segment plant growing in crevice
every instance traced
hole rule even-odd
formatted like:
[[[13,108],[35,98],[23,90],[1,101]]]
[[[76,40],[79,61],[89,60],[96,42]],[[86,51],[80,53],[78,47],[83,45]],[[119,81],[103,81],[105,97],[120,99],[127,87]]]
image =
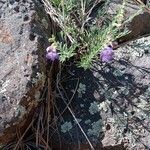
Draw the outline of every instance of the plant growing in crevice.
[[[123,27],[125,21],[124,14],[125,13],[124,9],[126,4],[126,0],[123,0],[122,4],[116,15],[111,19],[107,19],[107,7],[105,7],[109,4],[109,0],[104,1],[96,0],[94,2],[90,0],[52,0],[46,1],[48,0],[43,0],[46,7],[48,13],[53,21],[58,25],[62,32],[57,33],[58,37],[54,35],[56,38],[53,42],[57,44],[57,49],[59,50],[60,60],[62,63],[74,56],[77,58],[77,64],[85,69],[89,68],[93,60],[99,58],[97,55],[114,40],[125,35],[130,31]],[[105,18],[101,23],[100,26],[98,22],[102,17]]]

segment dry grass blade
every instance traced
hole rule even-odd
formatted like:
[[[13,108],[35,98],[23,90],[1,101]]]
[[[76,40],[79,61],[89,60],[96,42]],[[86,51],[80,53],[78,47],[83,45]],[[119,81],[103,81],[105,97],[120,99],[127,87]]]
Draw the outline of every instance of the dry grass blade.
[[[64,28],[63,21],[60,19],[64,17],[58,12],[56,10],[52,5],[50,1],[46,0],[42,0],[43,4],[44,2],[45,9],[46,11],[54,22],[60,27],[63,32],[64,30],[64,32],[72,44],[73,42],[74,44],[74,40],[69,33],[66,32]]]
[[[95,150],[93,146],[88,137],[82,128],[75,115],[74,114],[74,113],[68,105],[64,98],[64,97],[60,89],[59,84],[60,78],[59,80],[60,76],[61,73],[59,72],[57,76],[57,84],[56,82],[57,89],[59,93],[60,94],[63,101],[66,106],[70,112],[75,121],[83,134],[85,138],[89,144],[89,145],[91,149],[91,150]]]
[[[102,1],[96,0],[93,5],[86,14],[86,18],[82,26],[83,29],[85,25],[89,20],[91,14],[96,5]]]
[[[24,137],[27,132],[31,127],[33,125],[34,119],[33,119],[27,128],[18,141],[13,150],[17,150],[19,145],[20,145],[20,143]]]

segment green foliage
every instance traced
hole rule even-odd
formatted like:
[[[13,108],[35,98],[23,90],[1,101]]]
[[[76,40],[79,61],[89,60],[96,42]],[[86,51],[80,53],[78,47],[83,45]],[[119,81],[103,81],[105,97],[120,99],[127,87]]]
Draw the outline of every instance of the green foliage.
[[[72,43],[71,46],[68,47],[66,44],[59,43],[58,46],[58,47],[60,51],[60,55],[61,53],[60,57],[60,61],[63,62],[64,62],[68,59],[75,55],[75,49],[77,46],[77,44],[76,43]]]
[[[100,51],[102,49],[112,41],[128,33],[126,29],[122,31],[121,30],[122,25],[124,20],[124,14],[125,0],[123,1],[122,5],[117,13],[117,14],[112,20],[108,20],[105,17],[105,21],[104,25],[99,26],[95,23],[96,21],[101,19],[102,15],[105,16],[107,15],[106,5],[110,2],[107,0],[105,1],[105,5],[102,6],[104,7],[100,7],[95,18],[94,17],[91,19],[92,12],[99,3],[99,1],[98,0],[94,2],[89,0],[53,0],[52,3],[55,7],[55,8],[59,22],[57,22],[61,28],[61,34],[60,34],[62,41],[57,42],[57,46],[60,52],[60,58],[61,62],[65,62],[68,59],[76,55],[78,55],[79,48],[81,48],[80,55],[80,61],[78,62],[79,66],[84,68],[86,69],[90,67],[90,65]],[[81,51],[84,50],[84,52]]]
[[[60,3],[61,5],[61,0],[53,0],[52,2],[55,7],[59,7]]]

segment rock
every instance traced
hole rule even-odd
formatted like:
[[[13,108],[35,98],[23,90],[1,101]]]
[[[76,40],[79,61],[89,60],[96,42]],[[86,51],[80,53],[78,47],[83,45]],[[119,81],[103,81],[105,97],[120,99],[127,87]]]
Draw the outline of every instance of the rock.
[[[45,12],[41,3],[37,0],[8,0],[10,1],[1,0],[0,3],[0,143],[6,143],[13,139],[14,139],[17,129],[23,130],[24,125],[29,124],[33,116],[33,112],[38,103],[40,96],[41,91],[44,85],[45,79],[45,70],[46,72],[45,64],[46,64],[44,51],[48,45],[48,38],[50,37],[51,31],[49,19]]]
[[[71,63],[67,65],[67,76],[62,69],[62,83],[63,87],[60,86],[58,91],[62,91],[56,95],[58,95],[57,102],[57,110],[55,114],[57,125],[55,130],[57,130],[59,134],[55,134],[53,142],[60,146],[59,140],[62,139],[61,143],[65,143],[67,145],[72,145],[76,149],[90,148],[89,144],[85,136],[85,134],[94,147],[101,147],[98,149],[126,149],[126,147],[131,150],[133,146],[137,148],[144,146],[149,148],[150,144],[147,139],[149,138],[148,131],[150,127],[149,124],[150,107],[149,103],[150,97],[150,54],[149,50],[150,44],[150,37],[146,37],[136,40],[133,38],[138,38],[150,33],[150,14],[147,10],[143,10],[140,14],[133,16],[130,21],[125,24],[131,32],[131,33],[119,39],[118,38],[119,43],[123,43],[134,39],[135,40],[127,45],[118,49],[115,53],[116,57],[115,60],[107,64],[95,61],[91,69],[85,71],[81,68],[78,68]],[[126,6],[126,19],[137,12],[140,8],[137,4],[132,1]],[[119,6],[118,3],[121,0],[115,0],[110,2],[115,13]],[[66,105],[70,107],[73,116],[68,109],[66,111]],[[65,132],[61,130],[62,126],[64,127],[65,123]],[[141,146],[136,146],[139,141],[144,142],[139,144]],[[53,128],[51,128],[52,135],[54,135]],[[73,114],[76,118],[75,121]],[[81,128],[78,128],[80,124]],[[140,135],[142,131],[142,137]]]
[[[70,128],[68,132],[63,132],[60,130],[54,139],[58,139],[59,136],[62,137],[62,141],[66,144],[78,145],[78,142],[82,145],[87,144],[87,140],[71,114],[68,110],[65,110],[66,106],[65,101],[70,107],[78,122],[87,136],[90,141],[93,145],[100,145],[100,149],[126,149],[127,146],[130,150],[134,145],[138,150],[142,146],[149,147],[150,143],[148,140],[149,138],[150,120],[149,122],[150,108],[149,102],[150,100],[150,53],[149,49],[150,45],[150,37],[146,37],[134,41],[123,47],[121,47],[115,51],[115,60],[109,63],[102,63],[98,60],[94,63],[91,69],[85,71],[84,69],[71,65],[67,65],[67,69],[68,77],[65,73],[65,79],[63,77],[64,70],[62,70],[62,81],[63,89],[60,97],[60,93],[57,94],[59,98],[57,98],[57,109],[59,109],[59,113],[56,112],[56,118],[58,118],[58,130],[64,124],[68,122],[72,123],[72,128]],[[79,150],[79,145],[75,148]],[[59,118],[59,114],[61,114],[61,118]],[[63,93],[64,88],[66,92]],[[140,140],[143,143],[139,143]],[[136,146],[138,143],[140,146]],[[63,79],[65,80],[63,84]],[[54,130],[52,127],[52,131]]]
[[[134,1],[127,2],[125,6],[125,11],[124,18],[126,21],[126,22],[123,28],[126,27],[130,32],[130,33],[116,40],[120,43],[118,44],[122,43],[139,38],[140,37],[145,35],[150,34],[150,21],[149,23],[150,17],[150,11],[147,6],[141,6],[141,4],[143,4],[138,1],[134,0]],[[122,1],[118,0],[112,0],[109,5],[107,9],[108,9],[109,14],[112,15],[116,14],[120,7],[122,3]],[[146,1],[142,1],[145,3],[146,3]]]

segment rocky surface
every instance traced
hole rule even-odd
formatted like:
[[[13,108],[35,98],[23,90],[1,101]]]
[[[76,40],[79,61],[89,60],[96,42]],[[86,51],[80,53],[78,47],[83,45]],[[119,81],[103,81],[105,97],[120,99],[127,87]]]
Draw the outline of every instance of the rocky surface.
[[[40,96],[40,92],[44,86],[45,68],[45,55],[44,53],[45,49],[48,45],[48,39],[51,33],[50,29],[51,29],[49,20],[43,8],[41,3],[37,0],[0,0],[0,143],[5,143],[14,138],[15,133],[16,135],[17,128],[21,130],[25,123],[30,122],[33,115],[33,110],[37,105]]]
[[[107,64],[101,63],[99,60],[95,61],[91,69],[86,71],[71,64],[67,65],[66,72],[67,70],[67,76],[62,69],[62,77],[60,80],[60,84],[58,87],[57,110],[54,118],[53,123],[58,125],[55,130],[52,127],[51,131],[55,144],[59,150],[61,143],[64,148],[77,149],[90,149],[89,143],[83,133],[84,132],[96,150],[99,149],[110,150],[114,149],[119,150],[127,149],[132,150],[149,150],[150,148],[150,104],[150,62],[149,64],[150,57],[150,36],[141,38],[139,37],[150,33],[150,12],[145,9],[140,9],[135,0],[130,2],[126,7],[126,18],[128,18],[138,11],[140,13],[130,18],[126,24],[126,25],[131,32],[122,38],[118,39],[119,43],[123,43],[127,41],[126,45],[123,45],[115,51],[115,60]],[[112,0],[108,10],[113,15],[119,7],[120,0]],[[71,109],[77,120],[75,120],[72,114],[66,108],[66,102]],[[82,126],[83,131],[79,128],[78,123]],[[134,38],[140,38],[137,40]]]
[[[54,122],[58,120],[58,131],[51,132],[56,135],[56,140],[62,138],[62,142],[74,149],[83,149],[90,148],[85,137],[78,126],[72,115],[66,108],[66,103],[70,104],[70,107],[82,128],[95,148],[96,149],[118,149],[118,150],[127,149],[133,150],[140,149],[146,150],[150,149],[150,118],[149,120],[150,112],[150,62],[149,64],[150,56],[150,37],[147,37],[131,42],[115,51],[115,60],[107,64],[103,64],[97,60],[91,69],[86,71],[71,65],[67,69],[68,75],[62,77],[61,83],[64,87],[62,89],[61,85],[58,94],[58,106]],[[59,117],[60,113],[62,117]]]
[[[115,60],[107,64],[103,64],[99,61],[94,62],[92,68],[86,71],[71,64],[67,65],[67,70],[62,70],[62,76],[59,76],[61,81],[57,87],[57,95],[56,108],[55,116],[50,126],[51,141],[59,150],[61,145],[63,149],[87,149],[89,148],[89,144],[83,133],[85,133],[95,149],[118,149],[122,150],[126,148],[131,149],[150,149],[149,136],[150,126],[149,117],[150,107],[149,103],[150,97],[150,66],[149,62],[150,58],[150,36],[131,42],[115,51]],[[41,91],[44,85],[45,73],[45,66],[44,51],[48,44],[48,39],[51,33],[50,30],[51,29],[49,20],[44,11],[41,3],[37,0],[0,0],[0,143],[6,143],[14,138],[18,130],[23,131],[26,127],[26,125],[30,123],[34,109],[37,106]],[[145,9],[126,24],[132,32],[118,41],[122,43],[146,34],[150,34],[150,13]],[[131,3],[127,9],[126,15],[129,16],[140,9],[138,6]],[[114,0],[109,7],[117,11],[118,5],[118,0]],[[73,115],[66,108],[66,102],[71,109],[77,120],[74,120]],[[79,129],[78,122],[82,126],[83,132]],[[56,125],[56,129],[52,125]]]

